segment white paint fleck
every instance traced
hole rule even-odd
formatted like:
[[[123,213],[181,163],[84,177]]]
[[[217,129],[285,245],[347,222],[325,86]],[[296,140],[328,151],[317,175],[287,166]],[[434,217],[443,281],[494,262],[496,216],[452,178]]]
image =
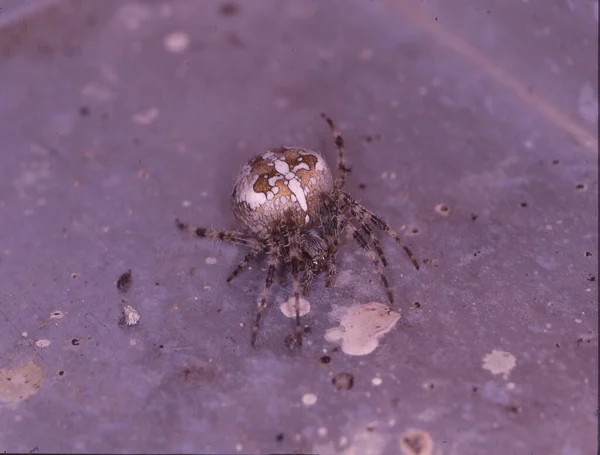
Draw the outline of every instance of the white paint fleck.
[[[189,35],[185,32],[181,31],[176,31],[165,36],[164,41],[164,45],[167,51],[175,53],[180,53],[185,51],[189,47],[190,41]]]
[[[209,265],[213,265],[217,263],[217,259],[214,257],[206,257],[205,259],[205,263]]]
[[[311,393],[306,393],[308,394],[304,394],[302,398],[302,403],[307,406],[311,406],[317,403],[317,397],[315,394]]]
[[[341,341],[342,351],[349,355],[367,355],[374,351],[377,347],[379,343],[379,338],[392,329],[400,318],[400,314],[391,310],[388,306],[377,302],[371,302],[361,305],[355,305],[348,307],[338,307],[332,312],[332,316],[340,322],[340,326],[332,328],[327,331],[325,336],[326,340],[332,342]]]
[[[132,116],[132,120],[137,124],[142,125],[148,125],[154,122],[158,118],[159,114],[159,110],[155,106],[144,111],[137,113]]]
[[[375,376],[371,381],[374,386],[380,386],[382,383],[382,378],[378,376]]]
[[[41,340],[37,340],[35,343],[36,346],[42,348],[48,347],[51,343],[51,341],[47,339],[39,339]]]
[[[308,209],[307,202],[303,191],[300,182],[296,179],[289,181],[289,187],[292,192],[297,198],[302,210],[307,211]]]
[[[290,297],[289,299],[280,304],[280,310],[286,317],[291,318],[295,318],[296,313],[295,312],[295,297]],[[310,312],[310,302],[300,296],[299,303],[300,316],[304,316]]]
[[[140,317],[139,313],[133,307],[129,305],[126,305],[123,310],[124,316],[124,324],[128,326],[136,325],[139,321]]]
[[[21,335],[24,339],[25,338],[28,336],[28,332],[25,331],[21,333]]]
[[[516,365],[516,357],[510,353],[502,350],[494,350],[483,357],[483,362],[482,367],[491,372],[493,375],[502,374],[506,380]]]

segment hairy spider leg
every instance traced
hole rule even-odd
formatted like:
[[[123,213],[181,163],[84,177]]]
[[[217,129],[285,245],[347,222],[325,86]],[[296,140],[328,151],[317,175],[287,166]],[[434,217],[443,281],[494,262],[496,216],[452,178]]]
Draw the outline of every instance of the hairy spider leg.
[[[322,113],[321,115],[328,124],[333,134],[338,153],[338,171],[335,182],[335,189],[341,189],[344,187],[347,174],[350,172],[350,168],[346,167],[344,144],[344,141],[340,132],[335,126],[333,122],[326,114]]]
[[[379,217],[356,201],[345,192],[341,192],[346,203],[350,207],[354,208],[359,216],[358,219],[361,224],[366,224],[371,223],[391,237],[403,248],[416,270],[420,269],[418,261],[412,252],[400,238],[398,234],[394,231]]]
[[[347,217],[343,221],[344,228],[347,228],[357,242],[361,247],[372,262],[384,286],[390,304],[393,304],[393,295],[387,278],[384,273],[379,260],[371,248],[367,240],[362,235],[358,229],[352,224]]]
[[[242,232],[236,231],[222,231],[209,228],[195,227],[186,224],[177,219],[175,221],[178,228],[183,231],[189,232],[200,238],[207,238],[212,240],[227,241],[231,243],[247,246],[253,248],[257,247],[257,242],[252,238]]]
[[[326,281],[326,287],[332,287],[337,272],[336,263],[336,256],[339,243],[339,216],[338,209],[333,199],[327,198],[320,207],[319,213],[324,234],[325,241],[327,245],[327,267],[328,275]],[[335,193],[333,197],[335,198]]]
[[[252,249],[246,255],[241,261],[235,269],[230,274],[226,281],[229,283],[230,282],[239,275],[239,274],[248,263],[256,258],[260,254],[266,250],[266,246],[263,245]]]
[[[277,253],[273,248],[269,248],[268,254],[269,256],[268,260],[269,264],[262,296],[259,305],[254,325],[252,330],[251,345],[254,346],[263,312],[266,306],[266,302],[269,292],[274,280],[276,269],[279,264],[279,261]]]
[[[300,242],[298,235],[298,231],[293,229],[287,229],[285,235],[289,236],[289,247],[288,251],[289,259],[291,263],[293,283],[294,306],[295,310],[296,328],[296,337],[298,345],[302,346],[302,335],[300,319],[300,292],[299,269],[299,265],[301,249]]]
[[[368,237],[372,243],[378,255],[381,262],[384,267],[388,264],[386,259],[385,254],[382,248],[379,240],[371,228],[369,223],[361,213],[357,210],[356,206],[346,205],[348,206],[353,218],[359,223],[361,228]]]

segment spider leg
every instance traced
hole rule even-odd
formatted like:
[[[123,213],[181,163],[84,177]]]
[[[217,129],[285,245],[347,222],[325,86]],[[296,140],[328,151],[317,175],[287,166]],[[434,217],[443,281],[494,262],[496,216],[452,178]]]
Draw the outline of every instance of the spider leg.
[[[332,287],[336,274],[336,255],[339,242],[339,219],[338,208],[332,200],[329,200],[325,203],[323,203],[320,209],[320,215],[322,222],[324,236],[327,246],[327,267],[328,275],[326,281],[326,287]]]
[[[228,283],[238,276],[238,275],[248,263],[257,257],[257,256],[265,251],[265,247],[260,247],[258,248],[254,248],[248,252],[246,256],[244,257],[238,265],[232,272],[226,280]]]
[[[387,278],[384,273],[379,260],[375,254],[372,250],[368,242],[356,227],[350,223],[348,219],[345,219],[344,227],[348,229],[354,238],[364,251],[371,260],[376,269],[379,276],[385,288],[386,294],[391,305],[393,302],[393,295],[388,282]]]
[[[373,231],[370,226],[369,220],[363,215],[354,207],[350,206],[349,208],[352,215],[359,223],[362,229],[372,243],[376,251],[383,266],[387,266],[387,260],[384,252],[382,248],[379,239],[375,235]]]
[[[338,153],[338,173],[335,182],[335,188],[340,189],[344,186],[347,174],[350,172],[350,168],[346,167],[344,145],[344,141],[339,130],[335,126],[333,122],[326,114],[322,113],[321,115],[328,124],[333,134]]]
[[[262,296],[259,305],[258,311],[256,316],[255,323],[252,330],[251,343],[252,347],[255,344],[258,330],[263,312],[266,306],[266,301],[271,287],[274,281],[275,273],[279,260],[277,254],[270,247],[269,256],[269,266],[267,272],[265,283]]]
[[[356,201],[346,193],[342,192],[344,200],[348,206],[356,211],[359,220],[362,224],[371,223],[391,237],[403,248],[409,258],[412,262],[414,267],[419,271],[420,267],[416,258],[412,252],[400,238],[398,234],[394,231],[379,217]]]
[[[294,306],[295,310],[296,328],[296,337],[298,345],[302,346],[302,335],[300,319],[300,292],[299,265],[301,252],[300,243],[297,232],[292,229],[286,229],[284,232],[284,238],[288,237],[285,242],[288,246],[287,251],[288,259],[291,264],[293,283]]]
[[[175,220],[177,226],[180,230],[188,232],[193,234],[200,238],[208,238],[212,240],[227,241],[231,243],[252,247],[258,246],[255,240],[244,233],[237,231],[221,231],[209,228],[204,228],[187,225],[178,219]]]

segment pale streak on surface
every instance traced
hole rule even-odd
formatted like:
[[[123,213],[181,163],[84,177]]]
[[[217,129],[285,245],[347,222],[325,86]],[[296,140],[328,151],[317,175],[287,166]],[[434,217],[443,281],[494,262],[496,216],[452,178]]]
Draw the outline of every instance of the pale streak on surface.
[[[441,26],[439,22],[435,22],[420,8],[409,6],[409,2],[402,0],[389,0],[385,2],[393,9],[400,13],[406,20],[431,33],[440,43],[465,57],[472,63],[497,82],[508,88],[528,105],[536,110],[555,126],[568,133],[587,149],[598,155],[598,139],[583,127],[551,104],[529,92],[525,85],[505,71],[473,46]]]

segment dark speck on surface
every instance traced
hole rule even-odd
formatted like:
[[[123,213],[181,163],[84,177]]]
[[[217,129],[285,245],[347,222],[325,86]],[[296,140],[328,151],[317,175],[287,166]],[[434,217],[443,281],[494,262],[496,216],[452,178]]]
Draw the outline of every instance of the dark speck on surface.
[[[129,289],[131,285],[132,279],[132,273],[131,269],[130,269],[119,277],[116,284],[118,289],[123,292],[127,292]]]

